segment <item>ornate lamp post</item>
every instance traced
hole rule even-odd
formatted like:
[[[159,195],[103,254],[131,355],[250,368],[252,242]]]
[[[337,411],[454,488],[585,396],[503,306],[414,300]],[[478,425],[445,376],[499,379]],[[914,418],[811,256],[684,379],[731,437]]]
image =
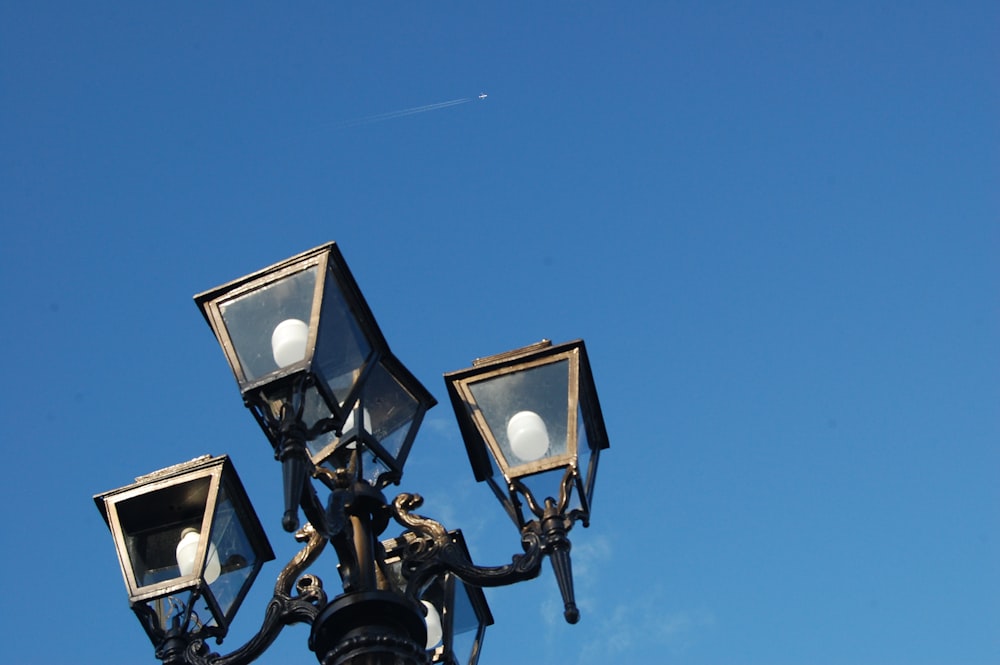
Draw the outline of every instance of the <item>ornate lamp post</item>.
[[[307,545],[280,573],[260,631],[246,644],[226,656],[209,652],[203,640],[213,636],[220,642],[261,564],[274,557],[228,458],[204,458],[145,476],[132,485],[94,497],[115,539],[131,603],[164,662],[200,665],[240,665],[257,659],[288,623],[311,623],[309,645],[322,665],[477,664],[486,625],[493,621],[480,587],[508,585],[538,576],[543,558],[551,558],[571,624],[580,618],[573,596],[568,533],[576,521],[588,524],[598,457],[608,442],[583,342],[540,344],[476,361],[472,368],[445,376],[476,478],[489,484],[520,532],[522,552],[505,565],[484,568],[473,563],[460,533],[413,512],[423,501],[418,495],[402,494],[389,502],[381,491],[399,478],[420,422],[435,400],[391,352],[336,245],[329,243],[194,297],[227,357],[246,405],[267,437],[282,468],[284,492],[283,528]],[[330,599],[320,579],[305,572],[329,542],[336,551],[341,590]],[[392,520],[405,528],[397,538],[379,539]],[[299,507],[309,522],[299,529]],[[315,485],[327,492],[324,504]]]

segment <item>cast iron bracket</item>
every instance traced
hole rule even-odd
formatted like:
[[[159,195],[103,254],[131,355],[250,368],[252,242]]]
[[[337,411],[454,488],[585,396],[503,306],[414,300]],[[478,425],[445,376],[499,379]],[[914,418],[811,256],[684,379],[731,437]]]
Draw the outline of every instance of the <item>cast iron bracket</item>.
[[[514,555],[510,564],[490,567],[478,566],[470,560],[465,550],[454,541],[445,527],[437,521],[411,512],[423,504],[422,496],[415,494],[404,493],[397,496],[392,503],[393,515],[397,522],[411,530],[417,537],[409,542],[403,552],[403,573],[407,580],[406,593],[416,600],[425,586],[436,576],[449,571],[470,585],[484,587],[506,586],[537,577],[540,573],[542,560],[546,555],[551,559],[564,602],[564,615],[568,623],[577,623],[579,612],[575,603],[569,554],[570,544],[567,534],[573,523],[573,519],[563,516],[558,505],[550,499],[546,501],[544,510],[539,507],[540,519],[528,522],[521,530],[521,540],[524,554]]]
[[[254,661],[272,644],[285,626],[297,623],[311,624],[327,604],[327,598],[320,579],[315,576],[302,574],[318,557],[327,543],[326,537],[308,523],[294,535],[297,541],[307,541],[306,545],[286,566],[279,575],[275,585],[274,594],[265,611],[264,619],[258,632],[244,645],[227,655],[212,653],[202,639],[194,639],[188,644],[184,654],[184,662],[190,665],[245,665]],[[292,595],[293,585],[297,593]]]

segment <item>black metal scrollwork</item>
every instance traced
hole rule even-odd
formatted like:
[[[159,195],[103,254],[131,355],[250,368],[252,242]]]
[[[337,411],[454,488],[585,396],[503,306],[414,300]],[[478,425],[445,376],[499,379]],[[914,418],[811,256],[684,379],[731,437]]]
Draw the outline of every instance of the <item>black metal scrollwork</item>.
[[[559,503],[549,497],[540,506],[529,491],[521,485],[518,489],[524,494],[531,510],[538,518],[527,523],[521,528],[521,537],[524,554],[514,556],[511,563],[505,566],[485,567],[473,565],[464,549],[455,543],[442,524],[412,512],[423,504],[423,499],[419,495],[404,493],[396,497],[392,505],[394,518],[418,536],[403,553],[404,574],[407,578],[406,593],[415,599],[423,588],[436,576],[446,571],[452,572],[468,584],[483,587],[505,586],[537,577],[540,572],[542,558],[549,556],[564,602],[564,618],[571,624],[580,620],[573,587],[568,533],[574,523],[574,515],[565,516],[568,492],[566,486],[573,482],[573,477],[567,474],[563,481],[564,488]]]
[[[408,580],[406,593],[415,598],[421,589],[435,576],[447,571],[453,573],[469,584],[482,587],[504,586],[537,577],[540,573],[543,554],[543,542],[536,529],[525,529],[521,535],[524,554],[514,555],[510,564],[491,567],[478,566],[471,562],[465,552],[452,539],[445,527],[435,520],[412,513],[423,504],[422,496],[415,494],[404,493],[397,496],[392,503],[393,515],[398,522],[420,536],[403,555],[404,570]]]
[[[188,645],[184,655],[185,662],[191,665],[245,665],[254,661],[272,644],[285,626],[297,623],[311,624],[328,601],[320,579],[315,576],[302,574],[317,558],[327,543],[327,537],[308,523],[296,533],[296,540],[307,541],[306,545],[286,566],[279,575],[276,582],[273,597],[267,606],[261,628],[246,644],[227,655],[212,653],[202,639],[194,639]],[[293,585],[297,592],[296,596],[292,596]]]

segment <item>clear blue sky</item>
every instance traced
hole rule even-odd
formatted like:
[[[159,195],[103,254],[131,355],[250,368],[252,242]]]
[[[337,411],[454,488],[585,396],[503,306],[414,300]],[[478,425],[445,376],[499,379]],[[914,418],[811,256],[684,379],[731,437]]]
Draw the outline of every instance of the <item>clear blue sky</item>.
[[[232,455],[280,558],[265,568],[221,651],[236,647],[256,630],[275,576],[296,547],[280,529],[280,474],[191,295],[329,240],[337,240],[395,352],[439,399],[417,440],[401,487],[427,497],[423,512],[464,530],[479,563],[500,565],[519,549],[518,536],[488,490],[472,480],[440,376],[479,357],[545,339],[587,341],[612,443],[599,474],[592,528],[572,532],[582,622],[565,626],[553,577],[488,593],[497,624],[487,634],[483,663],[674,663],[688,665],[986,665],[1000,662],[1000,9],[996,2],[825,3],[639,2],[373,3],[83,3],[0,3],[0,343],[6,351],[0,401],[5,457],[0,493],[6,537],[0,560],[5,663],[111,665],[157,662],[126,598],[112,543],[90,497],[147,472],[206,453]],[[287,631],[261,663],[314,662],[301,627]],[[329,559],[315,571],[334,586],[334,563]],[[468,99],[416,114],[406,110]]]

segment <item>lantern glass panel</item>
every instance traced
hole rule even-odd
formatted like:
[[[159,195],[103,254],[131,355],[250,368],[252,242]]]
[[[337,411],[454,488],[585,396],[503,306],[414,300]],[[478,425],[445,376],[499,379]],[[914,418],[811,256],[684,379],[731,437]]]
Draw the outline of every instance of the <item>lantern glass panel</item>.
[[[371,429],[370,433],[391,459],[396,459],[402,449],[411,425],[419,410],[419,401],[382,363],[375,367],[364,388],[361,404],[366,427]],[[355,417],[355,426],[361,418]],[[345,430],[345,437],[350,434]]]
[[[564,359],[558,361],[504,374],[470,384],[469,389],[492,435],[492,439],[498,449],[493,452],[499,455],[507,469],[563,456],[568,453],[569,435],[568,401],[571,363]]]
[[[479,620],[469,595],[469,590],[467,586],[459,580],[455,581],[455,594],[453,614],[453,625],[456,636],[478,629],[479,624]],[[456,651],[463,653],[460,649]]]
[[[450,665],[475,665],[478,659],[486,626],[492,622],[481,589],[469,586],[452,573],[447,573],[442,581],[449,601],[444,619],[446,639],[445,648],[436,653],[434,662]]]
[[[190,617],[189,610],[192,601],[193,591],[189,589],[178,593],[149,600],[145,604],[154,617],[153,625],[155,629],[150,636],[156,639],[175,627],[185,628]]]
[[[336,450],[339,444],[339,439],[334,432],[328,432],[307,441],[306,445],[314,464],[319,464],[325,462],[330,455]]]
[[[380,487],[382,483],[380,479],[391,474],[391,468],[378,457],[371,453],[364,462],[362,477],[370,484],[376,487]]]
[[[221,303],[219,309],[230,339],[238,357],[245,381],[250,382],[304,359],[308,354],[307,338],[311,336],[309,329],[312,321],[312,312],[317,280],[317,267],[313,266]],[[299,322],[291,325],[292,331],[285,334],[276,333],[280,325],[288,332],[288,322]]]
[[[566,474],[566,468],[561,467],[527,476],[523,476],[518,479],[531,493],[537,502],[542,505],[548,497],[559,502],[561,498],[563,480]],[[571,510],[579,507],[579,499],[576,485],[570,485],[568,491],[570,492],[567,508]]]
[[[116,509],[118,514],[136,586],[143,587],[183,576],[177,561],[177,548],[186,529],[200,531],[204,520],[211,483],[211,477],[205,476],[168,487],[158,492],[140,495],[118,502]]]
[[[245,582],[253,575],[258,563],[258,558],[238,514],[237,509],[224,486],[220,491],[212,528],[210,560],[212,556],[217,557],[218,567],[212,576],[205,575],[212,594],[216,600],[223,615],[229,617],[240,598]]]
[[[342,407],[350,408],[350,404],[344,404],[373,351],[372,344],[362,330],[357,317],[350,307],[336,278],[328,271],[325,287],[319,325],[319,334],[312,368],[325,384],[332,398]]]
[[[599,451],[593,449],[586,426],[582,404],[578,410],[578,422],[577,426],[578,440],[578,461],[577,466],[586,500],[585,510],[589,513],[596,479],[597,461]]]

